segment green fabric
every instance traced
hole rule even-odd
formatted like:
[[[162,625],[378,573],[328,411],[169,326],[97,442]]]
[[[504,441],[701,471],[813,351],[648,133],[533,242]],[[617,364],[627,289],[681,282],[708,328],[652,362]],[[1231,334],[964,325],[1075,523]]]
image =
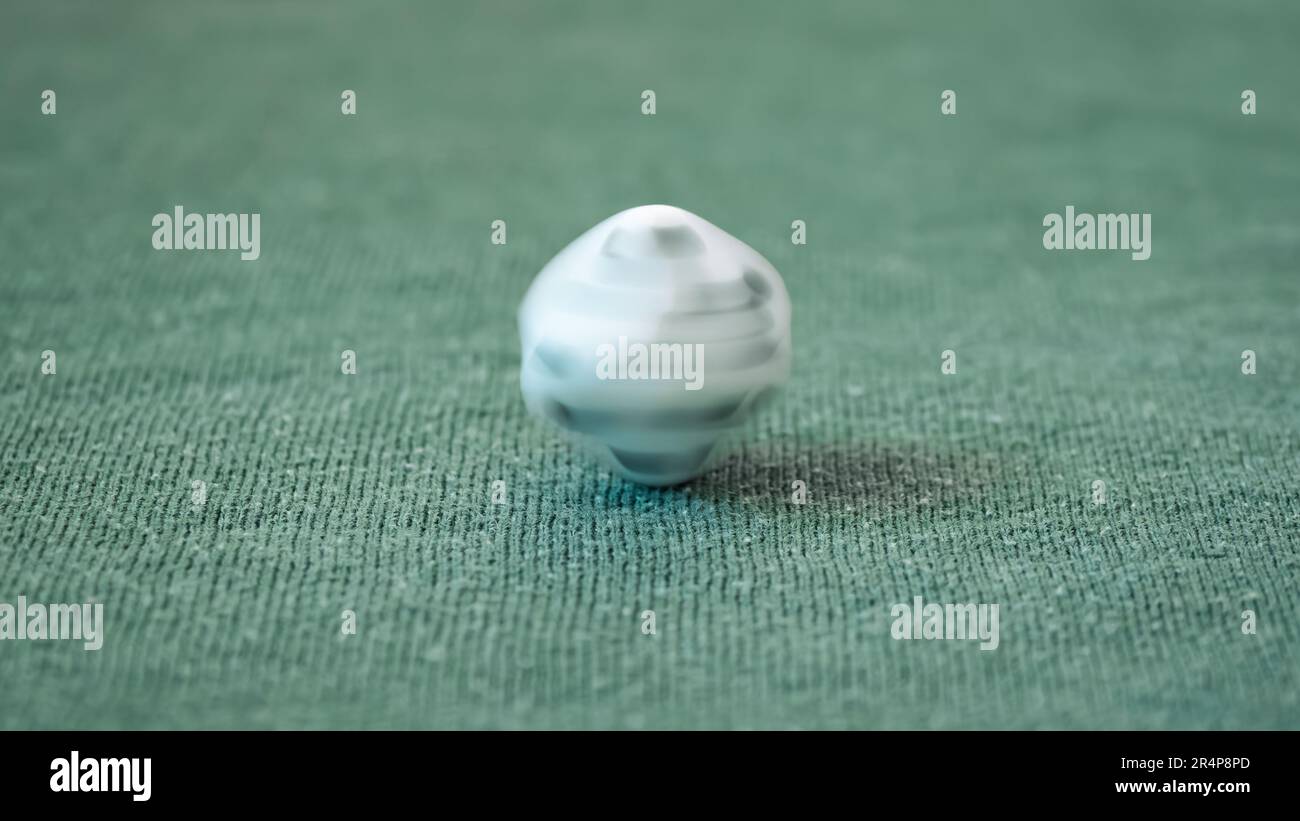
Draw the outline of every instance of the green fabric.
[[[1085,728],[1300,727],[1300,367],[1297,363],[1300,145],[1296,4],[781,3],[217,4],[15,4],[0,19],[0,341],[0,601],[104,602],[105,647],[88,653],[76,642],[0,641],[0,727],[1066,727]],[[656,201],[691,209],[759,249],[783,274],[794,304],[792,382],[722,469],[682,489],[640,490],[594,467],[522,408],[515,310],[532,276],[570,239],[619,209]],[[242,263],[235,252],[152,251],[150,218],[178,204],[193,212],[261,212],[261,260]],[[1153,257],[1043,250],[1041,219],[1066,209],[1152,213]],[[890,638],[890,607],[919,595],[931,602],[1001,604],[1000,646]],[[941,90],[958,92],[957,116],[939,115]],[[357,90],[358,116],[340,114],[341,90]],[[1243,88],[1258,92],[1258,115],[1239,113]],[[790,244],[791,220],[807,221],[808,245]],[[57,114],[40,115],[40,91],[57,91]],[[508,244],[491,245],[489,224],[507,220]],[[657,114],[641,115],[641,90],[657,92]],[[342,350],[357,351],[358,374],[341,374]],[[1258,374],[1241,374],[1242,350],[1257,351]],[[342,610],[357,612],[357,635],[341,635]],[[809,504],[791,504],[792,481],[807,482]],[[43,350],[57,352],[57,375],[40,374]],[[956,351],[957,373],[940,374],[942,350]],[[1242,634],[1243,610],[1257,611],[1258,634]],[[192,481],[208,483],[207,504],[192,505]],[[506,481],[506,505],[491,505],[492,481]],[[640,632],[645,609],[656,611],[656,635]]]

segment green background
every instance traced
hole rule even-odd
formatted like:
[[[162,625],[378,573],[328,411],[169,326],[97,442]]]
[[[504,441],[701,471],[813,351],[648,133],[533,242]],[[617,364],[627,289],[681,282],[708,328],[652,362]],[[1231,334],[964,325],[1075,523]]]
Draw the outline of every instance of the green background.
[[[104,602],[105,647],[85,653],[78,642],[0,642],[0,727],[881,727],[1300,728],[1300,346],[1300,55],[1300,11],[1294,3],[5,3],[0,19],[0,601]],[[659,201],[690,209],[754,246],[781,270],[793,301],[794,376],[730,462],[682,489],[638,489],[596,468],[522,408],[515,310],[532,276],[569,240],[616,210]],[[1152,213],[1153,256],[1044,251],[1041,220],[1067,207]],[[261,212],[263,256],[151,250],[151,216],[180,205],[193,212]],[[1002,645],[891,640],[889,607],[919,595],[932,602],[999,602]],[[957,90],[958,116],[939,116],[941,90]],[[489,244],[490,222],[508,220],[508,245]],[[341,90],[357,90],[358,116],[340,115]],[[1240,114],[1241,89],[1259,93],[1257,116]],[[807,220],[808,245],[790,244],[791,220]],[[793,480],[807,481],[811,504],[790,504]],[[340,374],[341,350],[357,351],[358,375]],[[356,610],[358,635],[340,636],[342,610]],[[641,116],[641,90],[657,91],[658,114]],[[494,479],[507,481],[508,505],[488,503]],[[57,115],[39,114],[44,88],[57,90]],[[57,351],[58,374],[40,375],[42,350]],[[1258,635],[1242,635],[1241,611],[1258,612]],[[640,634],[642,610],[657,611],[657,635]],[[957,374],[939,373],[942,350],[957,351]],[[1240,373],[1245,348],[1258,352],[1258,375]],[[206,506],[191,505],[191,481],[208,483]],[[1107,504],[1092,504],[1093,481],[1106,482]]]

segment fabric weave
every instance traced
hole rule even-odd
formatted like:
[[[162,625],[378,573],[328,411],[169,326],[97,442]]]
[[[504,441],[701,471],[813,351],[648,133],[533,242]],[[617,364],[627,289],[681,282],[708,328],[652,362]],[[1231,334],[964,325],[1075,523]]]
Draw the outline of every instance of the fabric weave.
[[[89,653],[76,642],[0,641],[0,728],[522,727],[1300,728],[1300,364],[1300,202],[1295,4],[766,3],[328,4],[84,4],[14,4],[0,22],[0,344],[0,599],[105,603],[105,647]],[[721,469],[680,489],[638,489],[602,471],[523,411],[514,312],[533,274],[574,236],[619,209],[659,201],[690,209],[755,247],[781,271],[794,304],[792,382]],[[1065,209],[1152,213],[1153,257],[1043,250],[1042,217]],[[262,255],[151,249],[150,217],[178,205],[192,212],[260,212]],[[891,639],[890,607],[924,600],[1001,604],[1001,645]],[[1259,93],[1259,114],[1240,114],[1241,89]],[[939,114],[941,90],[958,92],[957,116]],[[790,244],[791,220],[807,221],[808,245]],[[488,242],[493,219],[508,221],[507,245]],[[357,91],[357,116],[340,114],[341,90]],[[58,91],[56,115],[38,113],[44,88]],[[641,90],[657,91],[657,114],[640,114]],[[357,351],[357,375],[340,373],[341,351]],[[1244,349],[1258,353],[1258,374],[1240,372]],[[57,352],[57,375],[40,374],[45,349]],[[791,504],[793,481],[807,483],[809,504]],[[956,353],[956,374],[940,373],[941,351]],[[346,609],[358,615],[355,637],[339,630]],[[1240,630],[1246,609],[1258,613],[1257,635]],[[643,610],[656,612],[656,635],[641,633]],[[490,503],[493,481],[505,481],[505,505]],[[206,504],[192,504],[192,482],[206,482]]]

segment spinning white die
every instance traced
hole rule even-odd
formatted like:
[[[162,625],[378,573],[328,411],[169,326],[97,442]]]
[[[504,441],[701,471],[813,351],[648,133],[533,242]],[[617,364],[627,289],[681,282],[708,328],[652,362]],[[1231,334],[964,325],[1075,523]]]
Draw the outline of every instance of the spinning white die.
[[[579,237],[552,259],[533,281],[519,311],[522,351],[521,386],[528,408],[593,445],[603,459],[626,478],[647,485],[671,485],[694,478],[722,453],[721,439],[745,419],[756,404],[788,377],[791,355],[789,299],[781,278],[771,264],[749,246],[695,214],[670,206],[649,204],[611,216]]]

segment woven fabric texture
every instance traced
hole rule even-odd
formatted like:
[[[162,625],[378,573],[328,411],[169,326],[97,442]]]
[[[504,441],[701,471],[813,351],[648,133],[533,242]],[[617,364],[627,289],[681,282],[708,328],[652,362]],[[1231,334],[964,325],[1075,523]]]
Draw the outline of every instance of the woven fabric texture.
[[[1300,728],[1300,271],[1300,114],[1295,4],[778,3],[196,4],[15,4],[0,16],[0,602],[103,602],[105,643],[0,641],[0,728],[526,727]],[[755,247],[782,272],[793,303],[794,370],[790,384],[718,470],[684,487],[650,491],[612,477],[523,410],[515,310],[534,273],[573,237],[619,209],[657,201],[688,208]],[[1044,250],[1042,219],[1071,205],[1081,211],[1152,213],[1152,256]],[[152,250],[150,218],[180,205],[190,212],[261,213],[261,254]],[[1000,643],[893,640],[890,607],[916,598],[1000,604]],[[957,115],[940,114],[942,90],[957,91]],[[40,114],[42,89],[57,91],[57,113]],[[1258,93],[1258,115],[1240,113],[1245,88]],[[340,113],[342,90],[357,92],[357,115]],[[807,222],[807,245],[790,243],[794,219]],[[489,242],[495,219],[508,223],[506,245]],[[341,373],[342,351],[356,351],[357,374]],[[645,89],[656,91],[656,114],[640,113]],[[57,354],[57,373],[41,374],[44,350]],[[808,504],[792,503],[792,482],[806,483]],[[356,613],[356,635],[342,634],[343,610]],[[1242,351],[1255,351],[1257,373],[1242,373]],[[942,351],[955,353],[956,373],[940,373]]]

